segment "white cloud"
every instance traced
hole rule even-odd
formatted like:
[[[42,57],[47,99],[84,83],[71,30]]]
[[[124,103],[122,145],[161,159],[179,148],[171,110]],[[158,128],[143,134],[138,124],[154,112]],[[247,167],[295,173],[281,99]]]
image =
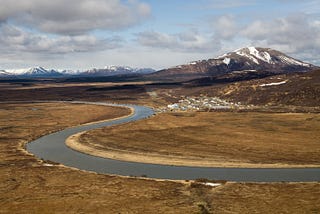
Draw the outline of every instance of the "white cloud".
[[[240,29],[240,26],[236,23],[235,18],[234,16],[230,15],[224,15],[213,21],[213,24],[212,24],[215,30],[215,36],[218,38],[228,40],[233,38],[236,37]]]
[[[284,51],[288,53],[292,53],[296,54],[301,53],[315,53],[320,54],[320,26],[316,20],[310,20],[306,14],[293,14],[284,18],[278,18],[271,20],[258,20],[253,22],[243,29],[241,33],[245,38],[249,39],[253,43],[263,43],[269,46],[276,47],[280,47]]]
[[[289,0],[272,0],[273,4],[285,5],[288,9],[281,8],[277,11],[269,11],[270,8],[259,9],[260,2],[256,0],[201,0],[187,4],[194,6],[190,12],[190,17],[195,17],[194,11],[198,11],[195,20],[186,19],[185,25],[176,26],[174,30],[167,19],[174,23],[175,19],[171,17],[157,17],[148,25],[143,25],[138,28],[141,32],[133,35],[135,39],[131,40],[130,31],[122,30],[138,24],[151,16],[150,6],[141,0],[20,0],[19,2],[10,0],[0,0],[0,48],[1,66],[14,68],[15,63],[21,67],[25,63],[52,67],[52,64],[68,68],[81,67],[97,67],[112,64],[122,64],[160,68],[200,59],[212,58],[227,51],[249,45],[269,47],[285,52],[299,59],[305,60],[320,65],[320,32],[319,5],[317,0],[295,1],[294,9],[301,5],[300,13],[296,13],[288,7],[293,3]],[[107,33],[114,33],[127,37],[128,42],[119,37],[109,36],[103,39]],[[291,12],[289,16],[280,17],[279,13],[287,14]],[[181,28],[180,33],[171,33],[176,31]],[[215,17],[212,19],[208,21],[209,17]],[[161,27],[160,31],[157,27]]]
[[[266,19],[260,19],[256,17],[252,17],[248,21],[247,17],[239,16],[224,15],[209,21],[214,31],[214,36],[217,41],[221,41],[222,50],[232,51],[234,49],[250,45],[264,47],[269,47],[281,51],[299,59],[320,65],[320,61],[316,56],[320,55],[320,21],[319,17],[312,14],[300,13],[292,13],[284,17],[278,17]]]
[[[254,5],[257,3],[257,0],[213,0],[198,0],[193,2],[188,5],[188,8],[206,10],[217,10],[235,8],[246,7]]]
[[[116,0],[54,0],[26,0],[17,2],[10,0],[0,0],[0,23],[9,20],[22,25],[32,27],[44,32],[69,35],[82,34],[97,29],[117,30],[129,27],[138,23],[146,18],[150,15],[151,11],[150,7],[145,3],[140,2],[137,0],[122,1]]]
[[[189,51],[190,52],[177,52],[167,49],[156,49],[145,47],[135,47],[125,47],[118,49],[110,51],[105,51],[100,54],[96,55],[87,55],[79,54],[71,60],[77,65],[81,67],[88,67],[86,68],[95,67],[103,67],[107,65],[128,65],[134,67],[151,67],[155,69],[161,69],[187,63],[196,60],[211,58],[218,55],[214,51],[210,52],[201,53]]]
[[[169,48],[175,46],[176,46],[177,39],[176,36],[158,32],[152,31],[144,31],[146,32],[141,32],[136,35],[137,36],[137,40],[140,44],[145,46],[156,47]]]
[[[215,39],[211,36],[202,35],[195,30],[191,30],[183,32],[176,34],[169,34],[160,32],[152,31],[147,31],[136,34],[136,40],[139,44],[147,47],[156,48],[163,48],[175,51],[186,52],[192,51],[197,52],[213,52],[220,48],[220,43],[214,40]]]
[[[111,49],[115,48],[120,47],[121,43],[122,42],[120,38],[115,37],[103,40],[98,40],[95,36],[91,35],[62,36],[57,36],[51,37],[47,35],[29,32],[17,27],[10,25],[6,24],[2,24],[0,27],[0,46],[1,54],[15,54],[19,57],[19,53],[23,52],[44,54],[65,54],[73,52],[92,52],[100,50]]]
[[[256,4],[256,0],[228,0],[230,1],[222,0],[210,0],[207,6],[207,8],[214,9],[221,9],[232,8],[243,7],[252,5]]]

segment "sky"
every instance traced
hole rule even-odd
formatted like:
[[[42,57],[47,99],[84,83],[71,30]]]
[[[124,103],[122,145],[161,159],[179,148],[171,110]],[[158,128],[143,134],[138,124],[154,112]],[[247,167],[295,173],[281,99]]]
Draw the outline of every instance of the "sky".
[[[0,0],[0,69],[18,69],[39,66],[56,69],[86,70],[92,68],[102,68],[109,65],[124,65],[134,67],[148,67],[156,69],[161,69],[198,60],[213,58],[230,51],[247,46],[266,47],[275,49],[301,60],[320,65],[320,0],[180,0],[32,0]]]

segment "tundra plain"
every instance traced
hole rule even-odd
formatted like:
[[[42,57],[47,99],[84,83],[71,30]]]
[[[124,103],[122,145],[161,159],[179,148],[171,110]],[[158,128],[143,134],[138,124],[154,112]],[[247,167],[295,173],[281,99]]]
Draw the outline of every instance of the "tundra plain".
[[[0,104],[0,152],[1,165],[0,170],[0,213],[60,213],[64,212],[75,213],[191,213],[252,213],[257,212],[268,213],[276,211],[280,213],[316,213],[320,211],[320,186],[319,182],[292,183],[288,182],[268,183],[241,183],[220,181],[222,185],[215,187],[205,185],[197,181],[163,181],[141,178],[97,174],[66,167],[59,164],[38,159],[25,151],[24,147],[26,143],[43,135],[72,126],[95,121],[109,119],[129,114],[130,110],[100,106],[77,104],[55,103],[20,103]],[[94,86],[103,89],[91,90],[92,86],[75,86],[49,87],[46,81],[46,87],[41,87],[41,83],[36,83],[40,88],[36,90],[27,88],[22,84],[8,84],[2,85],[1,101],[12,101],[16,100],[25,101],[37,99],[44,100],[67,100],[65,99],[114,102],[145,104],[151,106],[162,106],[175,100],[170,94],[171,86],[161,86],[156,97],[150,96],[147,90],[142,90],[140,85],[133,89],[119,87],[128,83],[117,83],[116,90],[107,90],[111,87]],[[207,113],[186,113],[178,114],[166,113],[138,123],[142,125],[152,123],[156,117],[161,121],[172,119],[172,123],[167,124],[169,129],[180,125],[180,130],[190,130],[190,127],[181,125],[183,121],[194,119],[195,123],[207,114],[213,113],[217,115],[230,114],[209,112]],[[318,116],[311,114],[307,116],[302,116],[297,118],[311,125],[318,122]],[[135,123],[111,128],[120,133],[127,126],[140,127]],[[164,128],[156,137],[165,137],[166,132]],[[257,117],[258,113],[253,113],[251,117]],[[182,120],[178,124],[172,125],[178,120]],[[283,124],[283,130],[289,129]],[[166,123],[162,123],[163,129]]]

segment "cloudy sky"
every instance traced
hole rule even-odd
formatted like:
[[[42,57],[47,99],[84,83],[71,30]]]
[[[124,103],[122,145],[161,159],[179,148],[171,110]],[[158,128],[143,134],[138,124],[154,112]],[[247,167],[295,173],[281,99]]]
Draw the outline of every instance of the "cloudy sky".
[[[47,68],[82,70],[95,67],[101,68],[107,65],[126,65],[136,67],[151,67],[157,69],[173,66],[195,60],[212,58],[229,51],[246,46],[270,47],[284,52],[299,59],[320,65],[320,7],[319,0],[201,0],[32,0],[23,0],[19,1],[5,0],[0,0],[0,69],[26,68],[36,66],[43,66]]]

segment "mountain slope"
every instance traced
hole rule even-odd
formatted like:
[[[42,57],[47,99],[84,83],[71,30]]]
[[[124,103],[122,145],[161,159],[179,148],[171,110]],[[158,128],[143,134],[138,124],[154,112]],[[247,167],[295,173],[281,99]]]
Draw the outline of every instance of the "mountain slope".
[[[264,104],[277,105],[281,104],[285,105],[302,106],[315,106],[319,107],[320,103],[320,70],[317,70],[305,73],[289,74],[279,75],[262,79],[239,82],[225,86],[219,90],[219,95],[229,99],[240,101],[245,103],[258,104]]]
[[[295,72],[302,72],[312,70],[318,68],[311,64],[303,62],[288,56],[278,51],[268,48],[248,47],[236,50],[213,59],[204,60],[192,62],[188,64],[184,65],[180,65],[172,68],[161,70],[151,75],[155,77],[168,76],[217,76],[226,74],[231,72],[238,71],[253,70],[267,72],[271,72],[277,74]]]
[[[181,93],[190,96],[199,96],[199,94],[204,94],[208,96],[222,98],[236,103],[241,102],[242,104],[267,105],[302,106],[317,107],[320,111],[320,69],[307,72],[291,73],[268,76],[260,76],[257,78],[249,78],[257,72],[232,73],[216,77],[206,77],[186,82],[182,91],[175,92],[175,94]]]

